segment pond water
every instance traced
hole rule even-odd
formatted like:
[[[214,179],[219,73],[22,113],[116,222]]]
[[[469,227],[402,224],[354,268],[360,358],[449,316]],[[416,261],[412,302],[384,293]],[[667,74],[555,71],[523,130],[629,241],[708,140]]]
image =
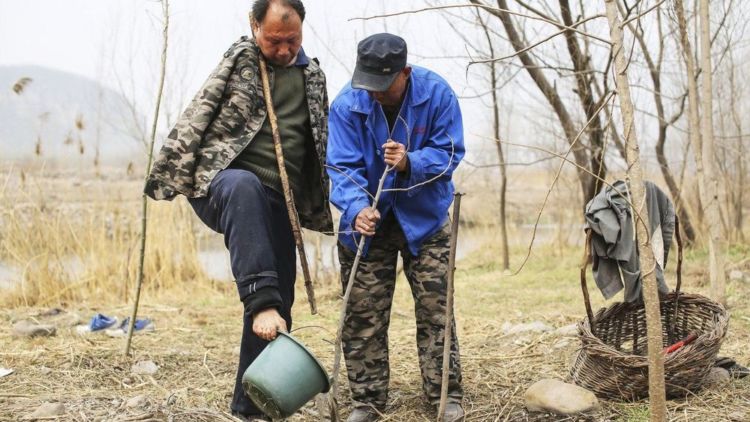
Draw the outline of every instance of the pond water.
[[[229,255],[220,235],[213,235],[199,242],[198,259],[207,276],[212,279],[232,281],[233,277],[231,273]],[[305,239],[305,248],[311,271],[321,270],[331,272],[337,272],[339,266],[336,247],[336,238],[332,236],[320,236],[312,235]],[[562,227],[552,224],[538,226],[535,245],[543,245],[558,241],[575,244],[580,241],[582,230],[581,225],[566,225]],[[464,258],[488,242],[495,242],[499,240],[499,236],[496,231],[473,228],[459,231],[459,240],[457,248],[457,260]],[[0,262],[0,289],[10,288],[20,282],[22,275],[22,270]],[[533,225],[524,225],[511,229],[509,235],[510,246],[527,246],[533,229]],[[65,260],[62,264],[63,271],[73,280],[85,270],[83,262],[78,257],[72,257]]]

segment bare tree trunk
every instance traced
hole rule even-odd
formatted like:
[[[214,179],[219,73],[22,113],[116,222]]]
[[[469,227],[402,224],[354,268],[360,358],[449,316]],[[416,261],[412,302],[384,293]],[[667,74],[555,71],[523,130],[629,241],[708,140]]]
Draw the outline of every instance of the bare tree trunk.
[[[706,203],[704,197],[706,189],[704,173],[703,147],[701,134],[699,126],[700,123],[698,97],[694,58],[687,30],[687,23],[684,10],[683,0],[675,0],[674,5],[675,13],[678,25],[680,43],[682,48],[682,52],[686,65],[686,69],[688,89],[688,117],[690,142],[693,148],[695,157],[696,175],[698,182],[698,196],[702,206],[698,208],[698,212],[699,220],[704,221],[705,211],[704,207]]]
[[[575,32],[569,29],[564,32],[567,48],[572,61],[577,87],[576,91],[583,107],[587,120],[591,122],[589,133],[589,143],[592,151],[590,160],[592,172],[598,176],[593,181],[592,189],[595,195],[600,190],[607,171],[604,156],[604,133],[598,111],[601,99],[596,101],[593,94],[592,86],[593,80],[590,60],[582,52]],[[568,0],[559,0],[563,23],[570,28],[574,25]]]
[[[682,193],[677,184],[668,163],[665,153],[665,149],[668,128],[676,122],[684,113],[685,96],[681,101],[680,108],[674,115],[667,119],[663,100],[661,79],[664,47],[664,38],[662,32],[661,10],[656,10],[657,16],[657,28],[659,32],[658,41],[659,50],[656,61],[652,56],[640,27],[635,27],[631,22],[627,25],[640,47],[648,67],[653,86],[654,102],[658,120],[658,133],[655,148],[656,156],[662,175],[675,203],[675,208],[680,220],[680,225],[685,234],[685,238],[689,244],[694,243],[696,235],[687,208],[683,202]],[[620,12],[624,15],[624,11],[620,6]]]
[[[634,118],[634,110],[630,94],[630,88],[627,76],[627,67],[623,44],[622,25],[615,0],[605,0],[614,57],[617,91],[620,102],[627,156],[628,174],[631,191],[631,201],[635,208],[633,212],[633,220],[636,225],[640,266],[643,286],[643,297],[645,305],[647,326],[649,374],[649,396],[650,420],[661,422],[666,420],[666,395],[664,375],[664,358],[661,352],[663,346],[662,329],[657,283],[655,275],[655,259],[650,243],[649,226],[639,149],[635,131]]]
[[[500,142],[501,137],[500,132],[500,107],[497,92],[498,86],[496,62],[492,60],[489,64],[491,74],[490,78],[493,113],[493,135],[495,140],[499,162],[500,182],[500,224],[503,266],[503,270],[509,270],[509,250],[507,230],[506,198],[507,188],[507,173],[502,142]],[[487,24],[482,19],[478,13],[477,16],[486,37],[490,53],[490,57],[495,57],[494,49]]]
[[[731,190],[733,201],[733,222],[734,226],[732,231],[736,232],[738,242],[745,242],[743,227],[743,195],[745,182],[744,155],[744,140],[742,120],[738,109],[740,106],[737,100],[737,89],[735,77],[736,66],[730,51],[731,70],[729,76],[731,105],[731,115],[734,123],[737,136],[737,150],[735,154],[735,166],[736,178],[735,182],[736,188]]]
[[[722,304],[726,304],[725,289],[726,280],[725,271],[725,243],[722,237],[721,214],[719,198],[720,188],[717,175],[714,167],[716,155],[714,141],[713,116],[713,78],[711,54],[711,41],[709,9],[708,0],[700,0],[700,26],[701,60],[703,69],[701,131],[703,138],[703,160],[705,169],[706,187],[703,204],[706,208],[709,234],[709,258],[710,284],[713,298]]]

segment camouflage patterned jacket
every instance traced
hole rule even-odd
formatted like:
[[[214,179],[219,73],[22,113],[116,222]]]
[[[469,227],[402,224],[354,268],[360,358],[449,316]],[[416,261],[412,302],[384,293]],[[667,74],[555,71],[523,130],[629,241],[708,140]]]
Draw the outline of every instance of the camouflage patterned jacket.
[[[180,193],[191,198],[206,196],[211,182],[218,172],[226,168],[251,141],[260,129],[267,115],[260,76],[258,59],[259,49],[254,39],[244,36],[229,48],[224,57],[183,113],[170,133],[156,158],[144,190],[147,195],[156,200],[166,199],[170,200]],[[304,71],[307,101],[310,114],[310,122],[317,158],[310,174],[303,174],[304,185],[297,206],[301,223],[306,228],[318,231],[332,231],[332,220],[328,202],[328,176],[324,169],[327,137],[328,103],[325,76],[315,60],[311,60]],[[271,84],[274,75],[269,66]]]

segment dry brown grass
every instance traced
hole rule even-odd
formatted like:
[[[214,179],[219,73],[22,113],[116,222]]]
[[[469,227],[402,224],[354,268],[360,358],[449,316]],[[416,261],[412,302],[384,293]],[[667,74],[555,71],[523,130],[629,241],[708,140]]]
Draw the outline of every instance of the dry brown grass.
[[[81,337],[63,328],[56,337],[30,340],[10,336],[11,321],[40,313],[40,308],[18,308],[4,311],[0,320],[0,340],[5,346],[0,355],[1,366],[14,368],[17,372],[0,380],[0,420],[16,420],[44,401],[62,401],[68,408],[68,420],[224,420],[233,383],[240,327],[241,307],[230,284],[187,283],[180,288],[145,294],[142,314],[155,319],[158,331],[134,338],[135,355],[129,360],[121,356],[123,341],[100,335]],[[543,377],[565,377],[578,340],[558,337],[550,333],[520,336],[504,336],[500,327],[505,322],[543,321],[556,327],[576,322],[584,314],[576,279],[577,250],[569,250],[567,258],[545,259],[547,251],[540,249],[525,272],[516,277],[503,276],[492,259],[497,251],[488,246],[459,264],[457,276],[456,307],[469,421],[520,420],[561,420],[551,415],[528,414],[523,406],[523,393],[530,384]],[[400,279],[394,304],[391,329],[392,373],[390,401],[386,421],[431,421],[435,411],[426,405],[421,395],[416,353],[413,307],[406,283]],[[750,381],[742,380],[668,403],[672,420],[729,420],[730,415],[750,415]],[[295,332],[330,369],[334,351],[329,342],[335,327],[339,303],[335,287],[319,288],[320,315],[311,317],[301,301],[295,309],[295,327],[316,326]],[[749,285],[732,285],[730,296],[733,318],[722,352],[746,363],[750,360],[746,346],[750,341]],[[568,420],[646,420],[646,402],[628,403],[604,402],[601,410],[589,416]],[[86,318],[97,311],[124,316],[129,308],[121,302],[96,302],[72,305],[67,309]],[[132,362],[151,359],[161,367],[154,377],[130,375]],[[700,257],[691,256],[688,262],[687,288],[691,291],[704,291],[696,282],[701,273]],[[146,408],[128,409],[123,402],[138,395],[147,395],[150,404]],[[317,420],[314,408],[309,406],[290,420]],[[347,391],[343,388],[340,404],[348,406]],[[300,283],[297,297],[304,297]]]
[[[4,295],[1,301],[4,306],[31,306],[66,302],[71,303],[92,298],[127,300],[137,269],[137,247],[139,236],[140,208],[133,198],[137,199],[140,182],[123,174],[111,174],[106,178],[90,178],[81,180],[69,174],[39,171],[21,176],[19,171],[8,172],[0,196],[3,205],[0,209],[0,262],[21,271],[17,287]],[[147,258],[145,263],[146,287],[152,291],[176,287],[185,281],[204,278],[196,257],[196,234],[192,210],[184,200],[176,200],[175,204],[153,203],[150,208]]]
[[[137,198],[139,181],[116,176],[108,180],[91,180],[72,187],[70,178],[27,176],[24,187],[17,175],[1,190],[0,259],[26,268],[23,291],[3,292],[4,307],[0,314],[0,367],[13,368],[16,373],[0,379],[0,421],[17,421],[45,401],[61,401],[67,408],[66,420],[86,421],[135,420],[211,421],[232,420],[227,411],[235,374],[242,310],[231,283],[208,281],[196,263],[195,239],[205,234],[184,202],[153,205],[146,282],[140,314],[154,319],[157,329],[154,333],[134,336],[134,357],[122,358],[123,340],[99,334],[82,337],[62,326],[55,337],[28,339],[11,336],[12,322],[25,318],[49,321],[39,313],[54,305],[85,320],[97,312],[123,317],[129,313],[128,282],[134,279],[133,249],[137,241],[138,202],[122,198]],[[523,392],[532,382],[545,377],[565,378],[578,340],[549,334],[504,336],[501,324],[540,321],[556,327],[576,323],[584,314],[576,273],[581,251],[560,241],[536,248],[526,269],[517,277],[508,277],[499,267],[492,223],[473,225],[484,237],[463,230],[460,239],[489,240],[459,263],[456,288],[456,306],[468,421],[538,420],[647,421],[647,403],[604,402],[600,410],[588,416],[566,419],[544,414],[529,414],[523,407]],[[392,377],[390,398],[385,421],[433,421],[435,410],[426,405],[421,392],[416,353],[413,303],[406,283],[400,279],[394,300],[390,337]],[[729,420],[730,416],[750,419],[750,380],[746,379],[669,402],[670,420]],[[311,316],[303,299],[294,308],[295,327],[315,326],[295,332],[330,369],[333,359],[332,340],[340,304],[338,287],[330,281],[317,286],[320,315]],[[728,293],[732,317],[722,354],[750,364],[750,284],[730,283]],[[693,250],[687,255],[685,290],[705,294],[705,253]],[[514,193],[515,221],[527,222],[535,217],[534,192],[526,196],[520,185]],[[468,197],[461,214],[480,222],[491,216],[485,199],[475,193]],[[61,278],[59,259],[77,256],[83,264],[79,278]],[[161,367],[154,376],[131,375],[132,363],[150,358]],[[300,421],[317,420],[314,406],[308,406],[290,420]],[[526,251],[522,241],[515,242],[511,265],[518,265]],[[127,408],[125,401],[141,394],[149,399],[144,408]],[[733,248],[732,262],[742,261],[750,248]],[[566,219],[565,207],[565,192],[561,192],[556,212]],[[339,401],[348,413],[348,390],[343,387]],[[592,292],[595,308],[605,304],[596,292]],[[304,298],[302,283],[298,283],[297,298]],[[514,236],[525,238],[526,232],[515,228]]]

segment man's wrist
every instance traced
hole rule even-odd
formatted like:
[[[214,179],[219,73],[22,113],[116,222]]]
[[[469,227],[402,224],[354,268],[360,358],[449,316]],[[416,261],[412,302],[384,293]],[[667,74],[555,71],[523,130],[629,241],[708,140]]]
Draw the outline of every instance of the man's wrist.
[[[403,158],[399,164],[401,165],[401,168],[397,168],[398,173],[404,173],[408,174],[410,170],[410,163],[408,154],[409,153],[405,154]]]

